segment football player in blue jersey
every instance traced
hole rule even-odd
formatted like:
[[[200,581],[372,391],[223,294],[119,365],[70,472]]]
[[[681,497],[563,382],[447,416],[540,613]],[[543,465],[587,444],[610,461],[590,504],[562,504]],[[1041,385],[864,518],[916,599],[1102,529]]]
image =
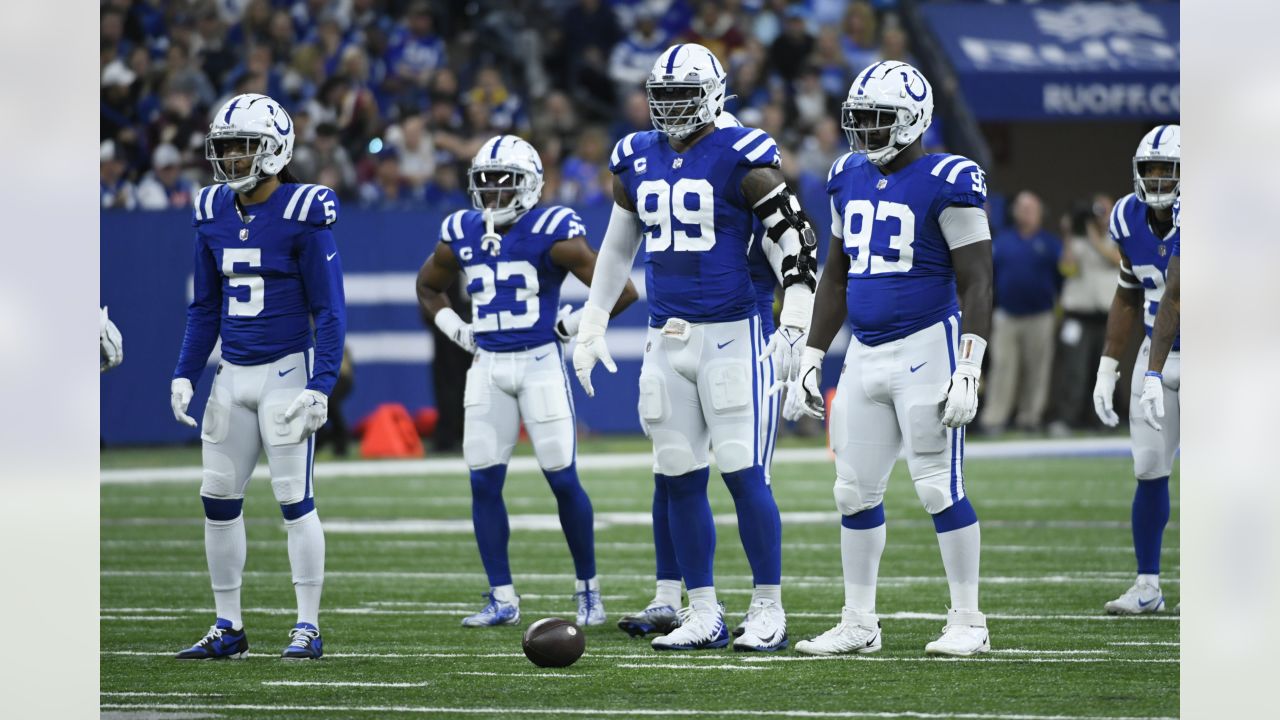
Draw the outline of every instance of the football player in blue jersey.
[[[835,160],[826,185],[832,206],[831,248],[818,290],[811,333],[800,370],[807,411],[821,419],[824,403],[819,381],[823,357],[846,316],[852,333],[830,414],[830,438],[836,461],[835,501],[840,514],[845,601],[839,625],[815,638],[797,643],[797,652],[818,655],[876,652],[883,644],[875,603],[878,569],[886,538],[883,498],[891,470],[903,449],[918,498],[933,519],[950,591],[950,608],[942,635],[925,646],[928,654],[967,656],[990,650],[986,620],[978,605],[980,529],[963,480],[964,427],[976,415],[981,365],[992,321],[992,256],[983,170],[973,161],[954,155],[924,153],[921,137],[932,120],[933,93],[925,77],[906,62],[883,61],[864,69],[856,78],[842,107],[842,124],[853,151]]]
[[[216,623],[201,641],[176,656],[185,659],[243,657],[249,649],[241,618],[240,593],[247,546],[242,510],[245,489],[262,450],[267,454],[273,492],[283,513],[298,614],[284,658],[313,659],[323,655],[318,615],[324,572],[325,540],[313,500],[313,435],[327,420],[327,398],[337,378],[345,337],[345,305],[340,258],[331,227],[339,217],[337,196],[329,187],[298,183],[287,170],[295,142],[293,123],[285,109],[267,95],[245,94],[234,97],[215,113],[205,144],[217,183],[195,193],[193,222],[196,229],[194,285],[182,348],[171,385],[171,405],[176,420],[193,428],[198,423],[186,413],[194,388],[220,335],[221,357],[200,427],[204,470],[200,493],[205,509],[205,544],[217,615]]]
[[[1148,425],[1157,430],[1163,430],[1160,420],[1165,417],[1164,397],[1165,393],[1163,374],[1174,344],[1179,337],[1180,323],[1180,197],[1173,205],[1173,223],[1179,230],[1173,241],[1166,273],[1166,286],[1153,324],[1150,355],[1147,372],[1144,378],[1140,402],[1144,420]]]
[[[604,624],[605,614],[596,573],[592,506],[576,472],[576,426],[562,347],[575,334],[582,311],[557,310],[561,285],[569,272],[590,285],[597,257],[585,240],[586,228],[574,209],[558,206],[538,207],[543,183],[543,167],[535,148],[517,136],[501,135],[483,144],[471,165],[469,190],[475,210],[455,212],[444,219],[440,229],[440,242],[420,270],[416,289],[420,304],[444,334],[475,357],[466,379],[463,453],[471,475],[473,522],[477,544],[491,586],[485,607],[461,623],[468,628],[519,623],[520,614],[508,560],[509,523],[501,493],[522,417],[539,463],[557,501],[561,524],[575,565],[578,626]],[[474,312],[472,323],[465,323],[449,305],[446,292],[460,271],[465,274]],[[613,309],[616,315],[637,299],[636,289],[628,282]]]
[[[766,612],[773,602],[769,597],[780,580],[781,566],[781,523],[765,525],[773,534],[761,535],[753,524],[753,517],[774,515],[778,512],[771,492],[742,492],[744,484],[729,484],[740,519],[739,533],[752,565],[754,585],[753,600],[744,620],[733,631],[734,637],[741,637],[746,631],[754,613]],[[634,637],[650,633],[667,634],[679,626],[677,610],[681,605],[681,576],[670,530],[667,487],[665,483],[655,483],[652,507],[657,581],[655,596],[641,612],[621,617],[618,626]],[[757,218],[753,226],[751,246],[748,252],[748,268],[755,291],[762,332],[767,340],[774,332],[773,308],[776,288],[782,284],[781,253],[778,245],[764,242],[764,228]],[[764,415],[767,420],[760,425],[765,485],[771,486],[770,468],[780,412],[780,396],[772,393],[768,397]],[[723,110],[715,121],[716,127],[742,127],[736,116]],[[767,381],[771,386],[776,380],[776,369],[772,363],[767,368]],[[769,649],[783,649],[786,645],[785,638],[769,643]]]
[[[1179,443],[1180,344],[1176,332],[1169,342],[1166,359],[1151,374],[1147,372],[1153,353],[1153,327],[1165,291],[1167,268],[1181,232],[1173,211],[1180,195],[1180,126],[1163,124],[1145,134],[1132,161],[1134,191],[1114,204],[1110,224],[1111,237],[1120,247],[1122,258],[1118,284],[1108,318],[1107,333],[1093,395],[1095,410],[1104,423],[1115,428],[1120,422],[1113,406],[1119,359],[1142,321],[1147,336],[1140,349],[1132,375],[1129,419],[1136,484],[1131,514],[1132,535],[1137,563],[1136,582],[1118,598],[1104,604],[1107,613],[1131,615],[1159,612],[1166,606],[1159,585],[1160,557],[1163,533],[1170,515],[1169,478]],[[1151,394],[1162,387],[1163,418],[1160,422],[1148,423],[1144,416],[1142,397],[1149,384]]]
[[[641,424],[653,442],[655,483],[667,494],[667,519],[680,574],[688,588],[689,606],[679,611],[679,627],[651,642],[657,650],[688,650],[725,647],[730,640],[712,578],[716,533],[707,494],[710,448],[738,507],[741,533],[757,581],[749,621],[733,647],[743,650],[776,650],[786,645],[786,623],[781,601],[779,519],[766,479],[767,450],[761,429],[777,421],[768,417],[770,380],[787,381],[794,375],[808,327],[816,281],[815,238],[811,224],[781,174],[776,143],[764,130],[715,126],[725,101],[726,75],[717,57],[699,44],[679,44],[660,54],[646,83],[654,131],[629,134],[615,146],[610,163],[615,204],[602,246],[597,271],[581,321],[574,357],[575,372],[589,395],[594,395],[590,374],[596,363],[617,371],[605,342],[609,311],[627,278],[636,253],[644,245],[650,324],[639,384]],[[777,331],[766,341],[748,259],[756,219],[764,226],[763,243],[780,247],[784,300]]]

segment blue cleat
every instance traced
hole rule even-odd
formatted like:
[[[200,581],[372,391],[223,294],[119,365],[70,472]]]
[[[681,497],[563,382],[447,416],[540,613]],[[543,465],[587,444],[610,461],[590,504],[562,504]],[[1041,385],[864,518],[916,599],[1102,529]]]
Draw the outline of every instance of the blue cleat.
[[[574,595],[577,605],[576,624],[580,627],[602,625],[606,622],[606,617],[601,594],[599,590],[587,590],[576,592]]]
[[[244,629],[233,630],[231,622],[217,617],[215,624],[201,640],[191,647],[177,654],[175,659],[242,659],[248,655],[247,637]]]
[[[498,600],[493,593],[489,592],[481,596],[489,599],[487,605],[479,612],[463,619],[462,623],[463,627],[486,627],[502,625],[517,625],[520,621],[520,613],[518,604]]]
[[[299,660],[320,659],[323,654],[322,639],[317,627],[308,623],[298,623],[289,633],[291,641],[282,653],[282,658]]]
[[[618,627],[633,637],[642,637],[650,633],[667,634],[679,627],[680,622],[675,608],[669,605],[661,604],[651,604],[642,611],[636,614],[623,616],[618,623]]]

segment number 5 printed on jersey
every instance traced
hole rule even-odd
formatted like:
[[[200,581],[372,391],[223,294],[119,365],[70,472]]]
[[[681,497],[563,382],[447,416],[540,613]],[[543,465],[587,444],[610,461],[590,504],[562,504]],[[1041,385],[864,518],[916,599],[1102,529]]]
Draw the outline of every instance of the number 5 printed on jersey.
[[[915,217],[910,207],[904,204],[890,201],[871,202],[865,199],[849,200],[845,205],[843,231],[844,248],[850,259],[849,275],[907,272],[912,268],[914,255],[912,244],[915,238]],[[892,221],[895,232],[888,237],[887,246],[872,247],[872,241],[876,225]],[[896,259],[887,259],[896,254]]]
[[[716,243],[714,224],[714,187],[705,178],[683,178],[672,184],[664,180],[647,180],[639,184],[637,191],[637,213],[646,227],[646,252],[658,252],[670,249],[697,252],[710,250]]]

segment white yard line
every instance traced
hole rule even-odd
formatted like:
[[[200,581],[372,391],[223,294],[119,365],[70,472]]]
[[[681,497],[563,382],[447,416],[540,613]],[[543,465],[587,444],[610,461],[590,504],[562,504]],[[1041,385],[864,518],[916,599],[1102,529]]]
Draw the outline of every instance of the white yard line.
[[[427,686],[428,682],[369,682],[347,681],[296,681],[285,680],[281,681],[262,681],[261,684],[265,686],[310,687],[355,687],[378,688],[400,688],[423,687]]]
[[[1052,440],[1025,440],[974,442],[966,446],[968,458],[983,459],[1089,456],[1120,456],[1128,454],[1129,442],[1126,437]],[[314,472],[317,479],[338,477],[467,476],[468,470],[462,458],[330,462],[317,464]],[[202,469],[196,466],[157,468],[132,468],[103,470],[100,474],[102,484],[143,484],[177,482],[199,482],[202,478]],[[600,453],[578,455],[577,466],[580,470],[648,469],[652,467],[653,460],[651,453]],[[786,448],[775,451],[773,459],[774,464],[817,463],[831,463],[829,452],[824,448]],[[538,472],[539,468],[534,457],[517,457],[509,463],[509,472]],[[270,477],[264,463],[255,470],[253,478]]]
[[[755,671],[764,670],[766,668],[736,665],[690,665],[686,663],[667,664],[663,663],[619,663],[614,666],[621,668],[666,669],[676,669],[684,671],[691,670],[715,670],[738,671]]]
[[[102,709],[167,710],[249,710],[299,713],[309,715],[316,712],[353,713],[454,714],[488,715],[498,717],[506,715],[581,716],[643,716],[672,717],[676,716],[749,717],[754,716],[816,718],[910,718],[922,720],[943,720],[949,718],[964,720],[1175,720],[1167,717],[1134,717],[977,713],[938,713],[911,711],[889,712],[734,709],[696,710],[685,708],[657,709],[626,709],[534,707],[528,708],[496,707],[477,708],[473,707],[324,705],[242,704],[204,705],[184,704],[123,704],[103,703]]]
[[[1180,647],[1180,642],[1174,641],[1170,642],[1150,641],[1114,641],[1106,644],[1113,646],[1140,647]]]
[[[223,693],[202,693],[180,692],[155,692],[133,691],[103,691],[98,694],[105,697],[107,696],[114,697],[172,697],[199,698],[222,697]]]
[[[447,674],[453,675],[474,676],[501,677],[510,679],[529,678],[576,678],[589,677],[588,675],[568,673],[542,672],[526,672],[516,673],[508,672],[504,673],[476,671],[452,671]]]

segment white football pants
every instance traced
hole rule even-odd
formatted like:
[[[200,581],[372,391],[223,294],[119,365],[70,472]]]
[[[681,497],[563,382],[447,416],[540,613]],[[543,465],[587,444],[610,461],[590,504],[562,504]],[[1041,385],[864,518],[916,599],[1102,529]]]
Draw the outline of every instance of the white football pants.
[[[526,351],[494,352],[479,349],[467,374],[464,396],[465,407],[463,453],[468,467],[474,470],[508,463],[518,439],[520,422],[522,417],[541,469],[560,470],[574,462],[576,447],[576,425],[561,343],[556,341]]]
[[[958,314],[906,337],[875,346],[865,346],[852,336],[830,411],[830,441],[836,457],[835,501],[841,515],[851,515],[881,504],[890,473],[904,445],[909,470],[919,499],[930,515],[944,511],[965,496],[963,477],[964,429],[949,429],[941,424],[941,398],[954,369],[959,330]]]
[[[775,377],[773,364],[768,357],[761,358],[764,341],[758,316],[721,323],[691,324],[685,338],[664,335],[662,328],[649,328],[640,379],[638,409],[642,426],[653,443],[655,473],[671,476],[683,475],[709,465],[708,450],[713,448],[720,473],[734,472],[756,465],[768,468],[776,435],[778,397],[768,398],[767,392]]]
[[[1147,480],[1170,476],[1180,441],[1179,397],[1180,379],[1180,354],[1177,350],[1171,351],[1166,360],[1163,370],[1164,401],[1165,417],[1159,420],[1163,430],[1154,430],[1144,420],[1140,400],[1149,360],[1151,339],[1147,337],[1141,345],[1132,374],[1129,420],[1135,471],[1137,480]]]
[[[292,505],[314,496],[313,479],[314,436],[302,442],[290,442],[298,433],[299,417],[287,425],[284,420],[285,411],[307,384],[313,369],[312,350],[289,355],[268,365],[238,366],[225,361],[220,362],[202,420],[203,474],[201,496],[218,499],[242,499],[261,450],[265,447],[275,499],[282,505]]]

